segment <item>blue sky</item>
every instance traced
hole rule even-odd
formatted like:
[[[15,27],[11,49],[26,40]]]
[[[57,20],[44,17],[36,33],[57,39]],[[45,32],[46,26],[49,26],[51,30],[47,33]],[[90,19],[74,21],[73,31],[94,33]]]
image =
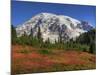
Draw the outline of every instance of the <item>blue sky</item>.
[[[79,5],[63,4],[49,3],[33,2],[17,1],[12,1],[11,10],[11,21],[12,19],[11,23],[15,26],[16,26],[23,23],[28,20],[33,16],[39,13],[44,12],[52,13],[60,15],[66,15],[77,19],[81,21],[82,20],[83,20],[87,21],[95,27],[96,25],[96,14],[95,16],[96,12],[96,7],[94,6],[89,6]]]

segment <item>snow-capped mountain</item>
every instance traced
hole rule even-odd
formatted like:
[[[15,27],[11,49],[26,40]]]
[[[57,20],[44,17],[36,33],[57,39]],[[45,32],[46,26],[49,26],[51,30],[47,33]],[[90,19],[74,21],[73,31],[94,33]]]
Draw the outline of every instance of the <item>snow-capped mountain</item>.
[[[60,35],[61,38],[62,36],[62,40],[67,41],[68,41],[68,40],[73,38],[74,39],[80,35],[81,34],[88,31],[89,30],[93,28],[93,27],[88,24],[88,22],[84,22],[86,21],[82,22],[80,21],[71,17],[62,15],[58,15],[50,13],[41,13],[39,14],[38,14],[34,16],[30,19],[22,24],[17,26],[16,28],[17,36],[19,37],[23,35],[25,33],[28,35],[33,34],[33,38],[35,36],[37,36],[38,28],[39,27],[40,27],[41,33],[43,40],[44,41],[46,41],[49,37],[50,41],[50,42],[54,43],[56,39],[57,42],[58,40]]]

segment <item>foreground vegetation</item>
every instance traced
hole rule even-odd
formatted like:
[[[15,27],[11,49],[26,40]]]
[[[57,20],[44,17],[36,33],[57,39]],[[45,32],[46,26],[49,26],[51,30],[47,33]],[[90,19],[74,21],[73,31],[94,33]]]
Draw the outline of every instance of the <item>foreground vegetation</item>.
[[[95,39],[95,29],[91,30],[90,31],[85,33],[81,35],[75,40],[71,39],[67,42],[63,41],[60,35],[59,38],[59,42],[55,41],[55,43],[50,43],[50,42],[49,38],[47,41],[43,42],[43,40],[41,36],[41,32],[40,28],[38,28],[38,32],[36,37],[33,37],[31,33],[28,37],[26,34],[26,32],[23,36],[19,37],[16,36],[16,32],[14,27],[12,25],[12,66],[11,64],[12,70],[12,75],[26,73],[34,73],[47,72],[64,71],[80,70],[95,69],[96,67],[96,58],[95,53],[96,55],[96,51],[95,44],[96,46]]]
[[[39,48],[55,49],[60,49],[67,50],[71,49],[72,50],[78,50],[86,52],[93,53],[95,54],[96,52],[96,46],[95,48],[96,44],[95,42],[97,41],[95,40],[96,36],[95,38],[96,34],[95,29],[89,31],[81,35],[75,40],[71,39],[68,41],[67,42],[63,41],[61,36],[59,34],[59,40],[57,41],[54,42],[56,43],[50,43],[49,37],[47,41],[43,42],[43,40],[41,36],[41,31],[39,27],[38,30],[37,36],[33,37],[32,31],[31,29],[31,33],[28,37],[25,32],[21,37],[17,37],[16,32],[13,26],[12,27],[12,44],[25,45],[27,45]]]
[[[12,75],[18,74],[31,73],[49,72],[61,71],[65,71],[80,70],[95,69],[96,67],[96,60],[95,60],[96,58],[94,54],[91,54],[86,52],[69,50],[65,51],[65,50],[52,49],[48,49],[34,48],[30,46],[29,46],[13,45],[12,48]]]

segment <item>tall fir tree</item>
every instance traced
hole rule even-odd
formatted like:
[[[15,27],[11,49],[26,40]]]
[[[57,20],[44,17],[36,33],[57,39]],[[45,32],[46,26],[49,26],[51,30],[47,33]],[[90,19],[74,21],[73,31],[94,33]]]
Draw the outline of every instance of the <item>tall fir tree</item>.
[[[11,34],[12,38],[16,38],[16,31],[14,26],[12,24],[11,27],[11,32],[12,36]]]
[[[12,44],[15,44],[16,42],[16,37],[17,37],[15,28],[12,24],[11,27],[11,40]]]
[[[41,31],[40,26],[38,26],[37,38],[39,42],[43,42]]]
[[[30,35],[28,36],[33,37],[33,29],[31,27],[30,34]]]

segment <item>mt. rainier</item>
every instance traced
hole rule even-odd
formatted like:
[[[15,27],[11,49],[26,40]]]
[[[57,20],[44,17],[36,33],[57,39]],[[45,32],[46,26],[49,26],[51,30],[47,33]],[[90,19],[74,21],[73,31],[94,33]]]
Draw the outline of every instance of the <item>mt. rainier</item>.
[[[49,40],[48,39],[49,37],[50,41],[50,42],[54,43],[56,39],[57,42],[59,38],[60,35],[62,38],[62,40],[67,41],[70,39],[74,39],[80,35],[81,34],[88,31],[89,29],[90,31],[93,27],[92,26],[87,23],[89,22],[82,21],[82,22],[76,19],[69,17],[70,16],[58,15],[50,13],[41,13],[39,14],[38,14],[32,17],[32,18],[21,25],[18,25],[16,28],[17,36],[19,37],[23,35],[25,33],[28,35],[33,34],[33,37],[37,36],[38,28],[39,26],[41,31],[41,35],[43,39],[43,41]]]

